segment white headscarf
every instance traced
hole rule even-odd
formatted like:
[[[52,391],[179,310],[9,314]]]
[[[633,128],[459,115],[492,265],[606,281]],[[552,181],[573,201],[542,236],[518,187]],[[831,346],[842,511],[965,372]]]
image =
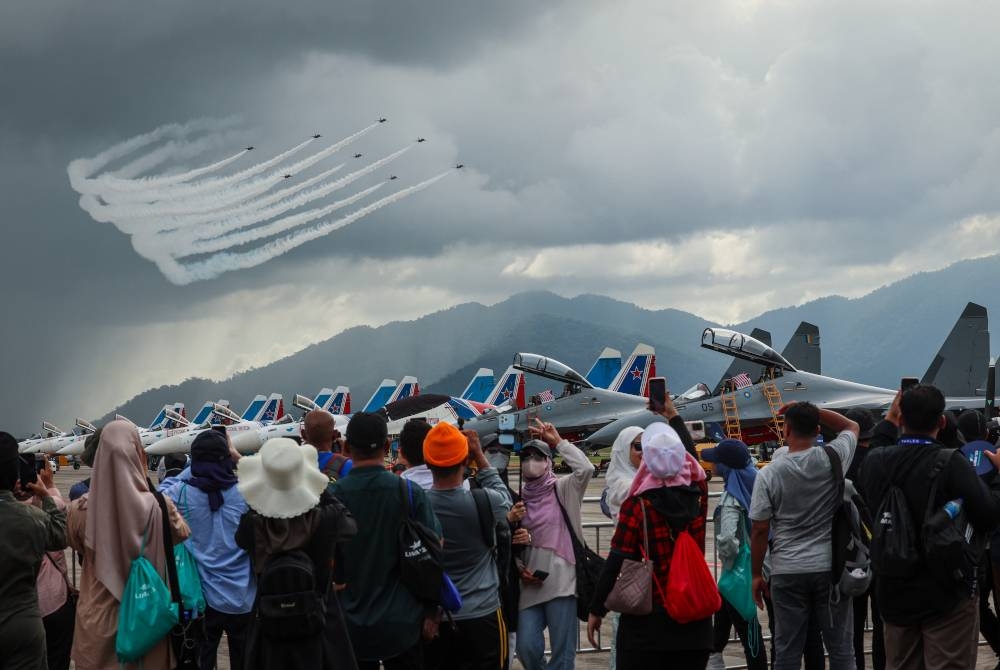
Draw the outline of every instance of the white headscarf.
[[[637,427],[628,427],[623,429],[613,443],[611,454],[611,459],[606,476],[606,486],[607,492],[606,501],[613,519],[617,519],[621,505],[627,497],[633,480],[637,472],[637,468],[633,466],[630,459],[631,443],[644,429]]]

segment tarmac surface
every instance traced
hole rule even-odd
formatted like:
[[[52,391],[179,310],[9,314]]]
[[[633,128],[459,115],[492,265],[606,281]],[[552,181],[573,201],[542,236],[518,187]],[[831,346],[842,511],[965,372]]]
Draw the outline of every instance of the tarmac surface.
[[[613,530],[611,522],[601,512],[597,502],[604,487],[604,477],[593,478],[588,488],[583,509],[584,532],[588,545],[604,556],[607,552]],[[594,652],[587,641],[585,625],[581,623],[576,667],[582,670],[607,669],[609,660],[610,623],[606,620],[602,630],[601,644],[603,651]],[[74,470],[70,467],[63,467],[55,475],[56,486],[67,500],[70,486],[90,476],[90,469],[82,466],[80,470]],[[734,638],[725,649],[726,668],[732,669],[746,667],[740,643]],[[998,659],[981,638],[976,670],[991,670],[998,665]],[[711,526],[706,534],[706,559],[711,569],[715,567],[714,536]],[[219,670],[229,670],[228,653],[224,637],[219,652]],[[760,612],[760,621],[765,638],[770,633],[766,612]],[[710,493],[720,494],[722,488],[721,481],[716,477],[709,484]],[[718,499],[717,495],[709,500],[709,519]],[[869,633],[866,637],[866,648],[870,649],[871,642]],[[518,669],[522,667],[515,659],[513,667]],[[75,561],[70,560],[71,567],[76,568]]]

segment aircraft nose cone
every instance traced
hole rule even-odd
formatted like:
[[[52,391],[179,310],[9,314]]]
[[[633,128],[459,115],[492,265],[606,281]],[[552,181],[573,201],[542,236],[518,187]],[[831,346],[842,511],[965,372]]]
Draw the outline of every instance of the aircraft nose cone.
[[[152,444],[146,448],[146,453],[155,456],[161,456],[180,453],[186,453],[190,451],[190,443],[191,439],[184,435],[174,435],[162,439]]]
[[[258,430],[249,430],[230,435],[230,442],[237,451],[242,454],[252,454],[257,452],[260,448],[262,444],[262,440]]]

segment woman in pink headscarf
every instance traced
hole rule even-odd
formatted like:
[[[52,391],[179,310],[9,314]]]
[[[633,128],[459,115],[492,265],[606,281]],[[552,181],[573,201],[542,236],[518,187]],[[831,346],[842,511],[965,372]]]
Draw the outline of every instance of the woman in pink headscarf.
[[[681,425],[683,435],[664,423],[653,423],[641,434],[642,462],[632,483],[628,497],[621,506],[611,549],[590,608],[587,636],[596,647],[595,635],[608,611],[604,604],[618,577],[625,559],[641,560],[644,543],[648,542],[648,558],[652,562],[655,581],[661,588],[653,588],[653,608],[650,614],[638,616],[622,614],[618,628],[616,665],[619,670],[647,669],[663,667],[704,670],[712,647],[712,617],[681,625],[667,614],[662,588],[667,584],[676,535],[686,529],[704,553],[707,509],[707,476],[698,462],[686,449],[690,437]]]
[[[117,670],[122,667],[135,668],[135,664],[121,665],[116,657],[115,646],[121,597],[133,560],[137,558],[146,535],[145,554],[166,583],[167,575],[161,509],[146,476],[145,456],[137,430],[133,424],[124,420],[116,420],[104,426],[95,458],[89,493],[71,503],[68,512],[68,539],[72,549],[84,555],[72,656],[77,670]],[[174,666],[167,637],[140,660],[143,670],[166,670]],[[189,528],[168,497],[167,500],[171,540],[177,545],[189,536]]]

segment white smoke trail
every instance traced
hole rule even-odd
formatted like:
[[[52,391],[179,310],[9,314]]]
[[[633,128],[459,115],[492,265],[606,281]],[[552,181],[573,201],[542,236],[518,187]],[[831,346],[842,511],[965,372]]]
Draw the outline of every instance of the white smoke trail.
[[[407,146],[359,168],[338,179],[330,179],[344,164],[323,170],[300,181],[297,177],[380,125],[374,123],[334,143],[293,162],[289,162],[318,139],[313,137],[251,166],[226,175],[227,168],[250,153],[247,148],[220,159],[193,167],[184,164],[209,151],[231,144],[233,120],[199,120],[184,124],[171,124],[114,145],[93,157],[74,160],[66,167],[71,186],[80,194],[80,206],[96,221],[110,223],[131,236],[134,250],[154,262],[168,280],[179,285],[212,278],[225,272],[257,266],[428,187],[447,176],[449,171],[384,197],[335,220],[320,221],[332,213],[363,201],[388,184],[381,181],[323,205],[323,200],[394,161],[413,147]],[[146,174],[161,166],[168,167],[159,174]],[[296,183],[285,182],[287,177],[296,177]]]
[[[339,219],[295,232],[265,244],[251,251],[238,253],[219,253],[209,259],[186,265],[182,265],[171,259],[172,267],[166,268],[160,264],[161,271],[177,284],[184,285],[195,281],[211,279],[230,271],[252,268],[274,259],[310,241],[320,238],[348,225],[381,208],[427,188],[450,174],[450,170],[413,186],[398,191]]]

